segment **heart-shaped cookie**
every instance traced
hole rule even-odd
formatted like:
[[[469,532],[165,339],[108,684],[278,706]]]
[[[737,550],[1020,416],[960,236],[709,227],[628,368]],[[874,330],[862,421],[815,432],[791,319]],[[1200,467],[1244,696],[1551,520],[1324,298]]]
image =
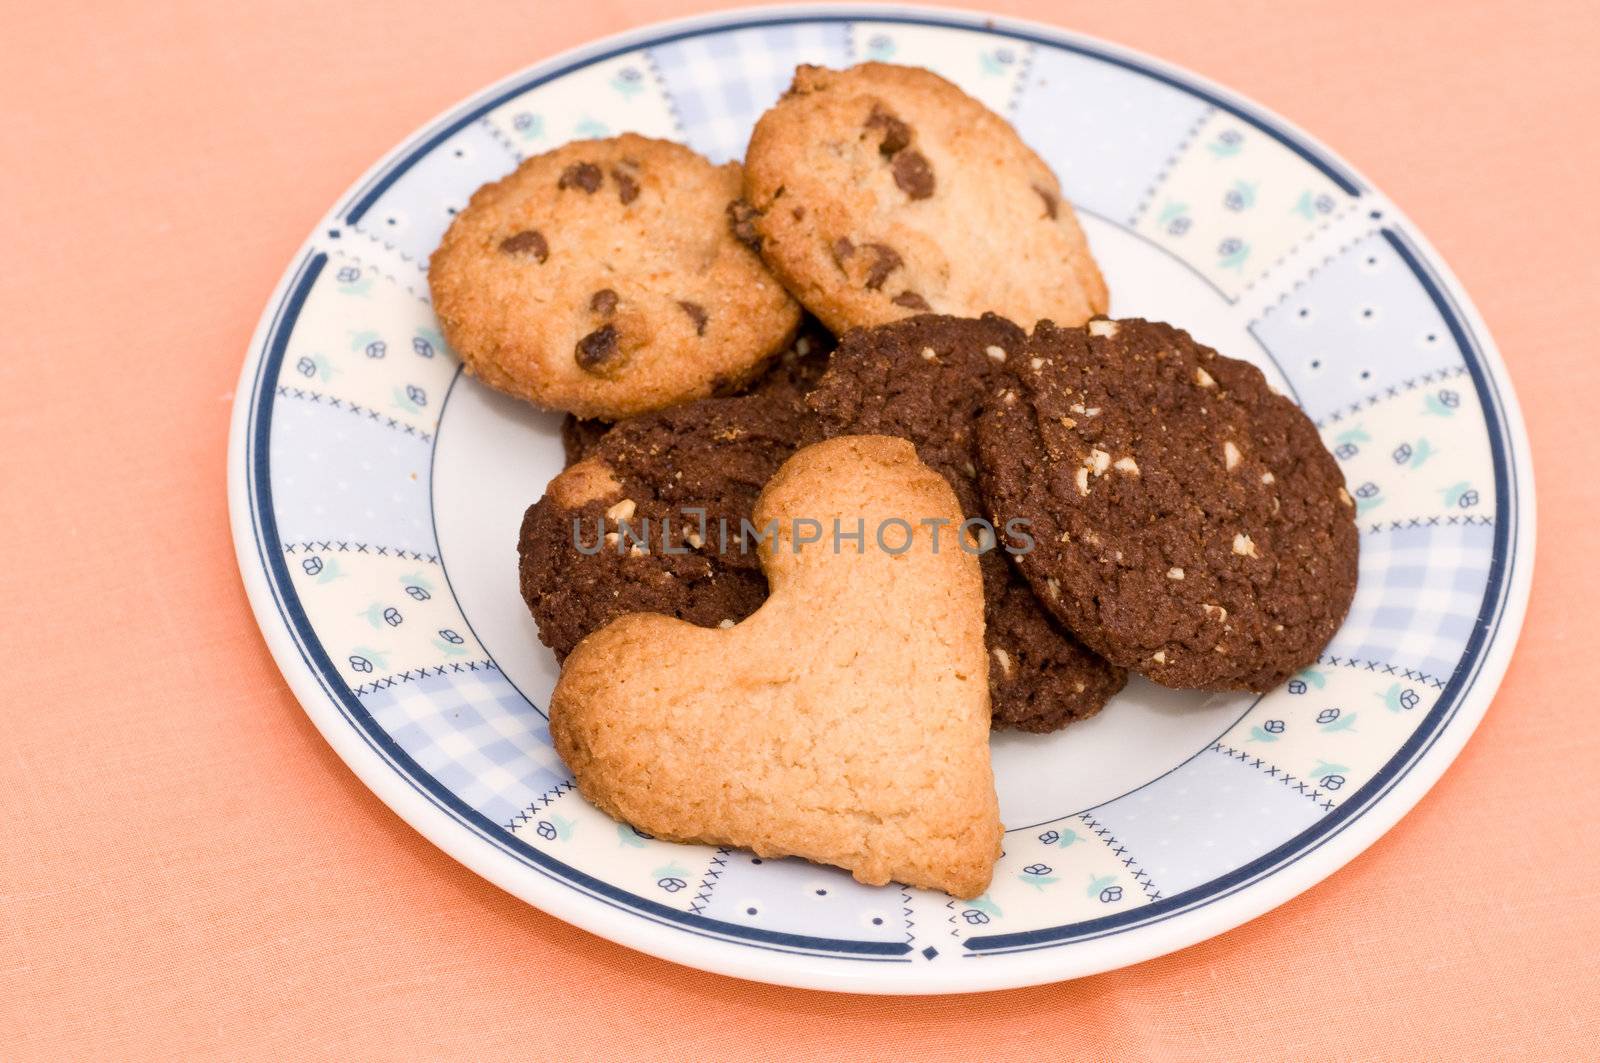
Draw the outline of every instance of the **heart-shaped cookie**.
[[[586,796],[604,811],[658,838],[750,848],[762,856],[793,855],[846,868],[861,882],[877,885],[894,880],[969,898],[987,889],[1002,837],[988,749],[990,711],[983,632],[984,603],[978,561],[958,540],[962,514],[946,481],[920,462],[908,442],[883,436],[846,436],[800,450],[775,473],[755,508],[754,528],[777,531],[758,545],[771,597],[740,624],[712,630],[650,613],[624,616],[584,639],[569,657],[551,700],[550,725],[555,744]]]

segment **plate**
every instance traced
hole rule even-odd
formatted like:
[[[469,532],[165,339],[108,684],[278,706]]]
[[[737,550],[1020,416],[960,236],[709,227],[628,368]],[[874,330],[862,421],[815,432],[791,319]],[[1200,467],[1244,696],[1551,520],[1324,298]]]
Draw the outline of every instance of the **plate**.
[[[996,989],[1075,977],[1150,958],[1221,933],[1305,890],[1368,846],[1420,798],[1472,734],[1507,666],[1528,597],[1535,534],[1527,437],[1503,365],[1478,315],[1435,253],[1395,206],[1334,154],[1272,113],[1198,77],[1121,48],[1029,22],[914,9],[827,7],[736,12],[653,27],[570,52],[498,83],[426,126],[370,170],[314,229],[273,295],[251,345],[236,395],[229,458],[230,511],[242,576],[267,643],[307,713],[354,772],[405,820],[466,866],[546,912],[607,938],[694,967],[781,984],[876,994]],[[1061,176],[1111,286],[1113,315],[1169,319],[1226,353],[1254,361],[1316,421],[1356,497],[1361,534],[1360,586],[1348,620],[1316,664],[1265,696],[1174,693],[1137,680],[1100,716],[1051,737],[998,733],[992,743],[1007,840],[990,892],[969,903],[914,889],[862,887],[833,869],[645,838],[587,805],[552,749],[543,712],[557,673],[516,591],[515,546],[520,516],[562,464],[557,421],[464,377],[427,303],[426,258],[473,189],[559,142],[629,130],[684,141],[718,162],[740,156],[751,126],[802,62],[841,66],[870,58],[931,67],[1005,115]]]

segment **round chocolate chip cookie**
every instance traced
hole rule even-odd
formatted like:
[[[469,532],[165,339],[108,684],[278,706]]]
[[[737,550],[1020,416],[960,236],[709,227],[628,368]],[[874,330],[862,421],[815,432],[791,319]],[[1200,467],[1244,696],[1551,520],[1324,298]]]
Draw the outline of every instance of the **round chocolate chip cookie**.
[[[1027,336],[1011,322],[990,314],[979,320],[920,315],[910,319],[846,334],[834,355],[830,367],[808,399],[824,435],[877,434],[898,436],[913,442],[922,461],[948,479],[967,518],[985,517],[976,479],[976,425],[986,397],[1009,378],[1012,362],[1023,355]],[[981,555],[992,710],[996,724],[1037,732],[1051,731],[1097,712],[1125,683],[1126,673],[1085,649],[1044,610],[1002,549],[989,549]],[[946,541],[948,548],[957,548],[953,533]]]
[[[733,237],[725,217],[728,204],[739,196],[741,177],[737,163],[717,167],[682,145],[627,134],[613,139],[574,142],[523,162],[511,175],[479,189],[453,222],[430,261],[429,280],[433,303],[446,337],[472,373],[500,391],[584,417],[612,420],[709,395],[718,384],[739,383],[751,377],[794,333],[800,310],[747,246]]]
[[[810,315],[803,316],[795,337],[755,380],[746,385],[742,393],[756,395],[785,395],[798,400],[811,391],[827,368],[830,353],[835,345],[835,339]],[[588,455],[612,426],[610,422],[581,418],[568,413],[563,419],[561,431],[566,466],[571,466]]]
[[[1207,349],[1181,330],[1150,321],[1098,319],[1069,330],[1040,321],[1017,367],[1017,380],[996,390],[978,424],[981,488],[996,520],[1027,519],[1035,547],[1018,561],[1037,595],[1082,641],[1111,661],[1172,687],[1264,691],[1313,661],[1340,625],[1353,598],[1357,577],[1358,535],[1342,475],[1311,421],[1288,399],[1272,391],[1258,368]]]
[[[1057,178],[1006,121],[944,79],[924,69],[868,62],[842,71],[801,65],[788,92],[758,121],[749,145],[744,174],[745,201],[730,214],[736,232],[751,242],[795,297],[837,333],[925,312],[974,317],[988,310],[1027,324],[1042,318],[1077,324],[1107,308],[1107,292],[1070,204],[1063,198]]]
[[[588,634],[624,613],[660,613],[705,626],[739,622],[766,599],[767,588],[754,544],[739,534],[767,480],[799,445],[812,417],[793,394],[706,399],[630,419],[610,428],[583,459],[552,479],[543,497],[526,511],[519,539],[520,588],[544,641],[561,660]]]

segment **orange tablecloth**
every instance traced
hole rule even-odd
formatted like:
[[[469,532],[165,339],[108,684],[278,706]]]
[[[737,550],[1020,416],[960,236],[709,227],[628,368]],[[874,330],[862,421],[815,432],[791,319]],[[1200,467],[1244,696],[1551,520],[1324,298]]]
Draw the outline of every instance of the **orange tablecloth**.
[[[221,4],[9,6],[1,18],[0,205],[6,261],[0,276],[0,640],[12,669],[0,686],[0,1056],[6,1059],[169,1056],[726,1057],[792,1051],[807,1058],[1147,1056],[1594,1056],[1600,1052],[1600,836],[1595,614],[1600,607],[1600,367],[1594,325],[1600,261],[1600,18],[1590,4],[1510,0],[1454,5],[1341,0],[1313,12],[1266,0],[1126,4],[991,0],[997,9],[1052,21],[1149,51],[1225,82],[1299,122],[1351,160],[1413,216],[1460,275],[1502,345],[1533,436],[1540,510],[1538,569],[1522,644],[1484,725],[1437,788],[1384,840],[1320,887],[1246,927],[1164,959],[1080,982],[973,998],[859,999],[760,986],[679,968],[573,930],[491,887],[434,849],[368,793],[324,744],[285,687],[256,630],[236,572],[224,501],[224,449],[234,380],[263,301],[310,225],[366,165],[447,104],[527,63],[599,35],[704,6],[698,2]]]

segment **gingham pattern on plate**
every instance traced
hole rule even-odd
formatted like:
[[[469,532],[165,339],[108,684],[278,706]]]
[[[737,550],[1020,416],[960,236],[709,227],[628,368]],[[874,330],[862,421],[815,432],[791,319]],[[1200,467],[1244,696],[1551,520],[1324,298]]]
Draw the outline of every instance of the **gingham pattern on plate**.
[[[1358,593],[1345,623],[1324,655],[1410,667],[1443,682],[1455,671],[1481,609],[1493,551],[1494,529],[1490,524],[1442,524],[1434,526],[1411,527],[1362,535]]]
[[[570,777],[553,749],[546,722],[499,671],[491,669],[434,675],[365,694],[361,700],[379,726],[431,775],[463,801],[496,823],[505,823],[543,793]]]
[[[689,144],[718,163],[743,157],[755,119],[789,86],[795,66],[802,63],[837,66],[849,63],[849,28],[843,23],[761,27],[683,39],[648,49],[673,104]]]

